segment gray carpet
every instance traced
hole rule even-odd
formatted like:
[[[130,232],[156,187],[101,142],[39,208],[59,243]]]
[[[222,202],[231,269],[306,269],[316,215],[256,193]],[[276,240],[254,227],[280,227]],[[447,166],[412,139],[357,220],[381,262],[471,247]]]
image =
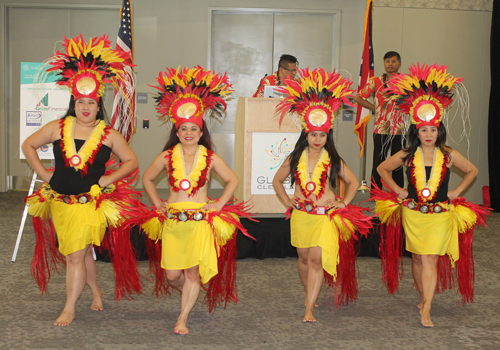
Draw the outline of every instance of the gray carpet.
[[[198,303],[191,314],[188,324],[191,332],[185,336],[174,335],[173,330],[180,308],[180,296],[177,292],[164,300],[151,296],[152,283],[145,281],[143,294],[118,302],[113,300],[114,289],[112,268],[109,263],[98,262],[98,281],[105,294],[103,312],[90,311],[91,295],[89,289],[85,290],[77,305],[77,319],[68,327],[55,327],[51,324],[59,315],[65,303],[65,283],[64,274],[52,276],[47,295],[42,296],[30,275],[30,263],[34,247],[34,232],[29,219],[22,239],[17,261],[12,264],[11,259],[24,206],[22,200],[26,192],[0,193],[0,238],[3,243],[0,248],[0,298],[1,302],[0,323],[0,349],[252,349],[500,349],[500,307],[498,298],[500,287],[500,214],[496,213],[488,219],[488,228],[480,228],[475,234],[476,302],[465,306],[460,305],[459,297],[450,291],[436,296],[432,312],[435,329],[426,329],[420,326],[417,304],[418,296],[412,285],[409,258],[405,261],[406,275],[400,285],[400,292],[393,297],[387,293],[380,277],[380,259],[358,257],[359,293],[357,303],[330,310],[329,304],[321,299],[315,315],[319,321],[315,324],[302,324],[304,295],[296,270],[296,258],[258,260],[250,259],[238,261],[238,278],[239,302],[210,314]],[[148,262],[140,262],[141,272],[147,273]]]

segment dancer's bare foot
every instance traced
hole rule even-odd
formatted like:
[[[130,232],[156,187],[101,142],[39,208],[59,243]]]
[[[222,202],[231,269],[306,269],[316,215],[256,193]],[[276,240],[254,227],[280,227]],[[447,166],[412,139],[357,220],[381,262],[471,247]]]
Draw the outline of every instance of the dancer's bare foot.
[[[175,327],[174,330],[175,333],[180,335],[184,335],[188,333],[189,331],[186,325],[186,321],[185,319],[181,319],[181,317],[179,317]]]
[[[316,322],[316,318],[314,317],[312,312],[306,309],[305,314],[303,320],[304,323],[311,322]]]
[[[421,318],[421,323],[423,327],[428,327],[430,328],[435,326],[431,320],[430,313],[430,308],[428,308],[424,307],[424,308],[420,310]]]
[[[94,295],[93,293],[93,302],[90,308],[95,311],[102,311],[103,309],[102,299],[103,293],[101,289],[99,289],[98,293]]]
[[[318,305],[315,301],[314,307],[318,307]],[[307,297],[306,300],[304,304],[306,307],[307,305]]]
[[[65,310],[64,309],[62,313],[54,323],[53,325],[56,326],[67,326],[71,324],[75,317],[75,316],[74,312],[70,312]]]
[[[417,306],[418,309],[422,309],[422,308],[424,304],[423,296],[424,295],[420,294],[420,301],[418,305]]]

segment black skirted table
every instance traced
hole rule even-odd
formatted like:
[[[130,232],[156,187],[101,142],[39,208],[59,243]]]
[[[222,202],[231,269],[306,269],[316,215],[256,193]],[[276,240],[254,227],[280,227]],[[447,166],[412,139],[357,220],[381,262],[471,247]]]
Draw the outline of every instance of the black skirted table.
[[[253,258],[259,259],[274,258],[297,257],[297,253],[296,248],[291,245],[290,230],[290,222],[283,217],[258,217],[256,222],[245,218],[241,218],[241,222],[250,235],[257,240],[253,240],[238,232],[237,241],[238,259]],[[380,236],[377,228],[375,233],[368,236],[368,238],[361,238],[359,246],[359,256],[380,257],[379,250]],[[141,234],[138,227],[134,227],[131,231],[130,235],[132,244],[136,251],[139,260],[148,260],[146,249],[145,239],[149,239],[143,234]],[[100,252],[96,249],[97,260],[110,261],[106,251]]]
[[[238,259],[251,258],[261,259],[270,258],[274,258],[297,257],[296,248],[291,245],[290,230],[290,222],[283,217],[276,217],[268,218],[258,217],[259,223],[242,217],[241,222],[250,235],[257,240],[250,239],[239,232],[237,237]],[[374,234],[370,234],[367,238],[361,238],[359,246],[359,256],[363,256],[380,257],[379,252],[380,235],[376,227]]]

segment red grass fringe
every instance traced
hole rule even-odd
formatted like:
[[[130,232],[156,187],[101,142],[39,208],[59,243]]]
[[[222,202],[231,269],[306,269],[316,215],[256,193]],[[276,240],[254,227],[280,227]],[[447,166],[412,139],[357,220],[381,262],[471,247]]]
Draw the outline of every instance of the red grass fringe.
[[[404,234],[401,220],[390,219],[384,224],[380,222],[380,244],[379,249],[381,260],[382,279],[386,286],[389,293],[394,295],[394,292],[399,291],[399,281],[404,277],[403,257],[403,250]],[[373,181],[372,188],[370,191],[372,200],[391,201],[396,206],[400,205],[397,194],[393,191],[387,192],[380,189]]]
[[[254,237],[250,236],[239,220],[231,215],[232,214],[245,217],[251,220],[256,221],[249,212],[248,202],[244,202],[236,203],[236,199],[232,198],[219,212],[215,211],[210,211],[207,216],[206,221],[213,227],[213,218],[217,216],[236,227],[232,236],[223,247],[216,247],[218,254],[218,273],[209,281],[208,286],[202,286],[207,293],[202,304],[206,305],[210,313],[214,312],[217,306],[224,304],[224,309],[229,301],[237,303],[238,299],[237,296],[236,275],[237,265],[236,261],[237,255],[236,238],[238,230],[248,237],[255,239]],[[146,241],[146,248],[150,263],[149,273],[154,276],[155,282],[153,293],[158,297],[161,295],[170,295],[170,289],[163,270],[161,267],[161,239],[154,241],[148,238]],[[164,220],[168,220],[165,213],[160,213],[153,207],[146,208],[142,207],[141,213],[127,220],[125,224],[126,227],[139,226],[151,219],[156,217],[162,224]],[[213,243],[216,245],[215,238]]]
[[[32,275],[39,287],[41,294],[47,293],[47,286],[51,276],[51,271],[56,271],[58,274],[66,265],[66,261],[64,256],[59,251],[57,247],[57,241],[55,231],[51,220],[43,220],[38,217],[33,217],[33,222],[36,239],[35,249],[32,261],[31,270]]]
[[[116,228],[108,227],[108,231],[102,242],[102,248],[109,251],[110,259],[113,265],[116,280],[115,293],[116,300],[120,300],[122,296],[126,297],[133,293],[141,293],[140,276],[137,270],[137,258],[130,240],[130,227],[124,223]],[[37,217],[33,217],[36,240],[35,252],[33,257],[31,270],[32,274],[42,293],[46,292],[51,270],[55,270],[59,272],[59,268],[65,266],[65,258],[57,249],[55,230],[51,220],[42,220]],[[110,193],[103,193],[96,199],[96,210],[104,199],[119,203],[121,217],[128,218],[140,214],[145,206],[139,201],[140,193],[129,186],[138,177],[138,169],[115,183],[116,189]],[[113,167],[104,174],[109,174],[115,171],[121,164],[111,159],[106,165]],[[39,196],[41,201],[45,200],[38,191],[31,196]]]
[[[357,300],[358,287],[357,282],[356,261],[360,237],[366,237],[372,227],[372,216],[367,216],[362,213],[370,209],[348,204],[347,207],[331,210],[328,214],[330,221],[336,215],[340,216],[342,222],[348,227],[347,222],[349,222],[354,226],[354,230],[350,231],[350,237],[346,240],[340,233],[338,238],[339,248],[339,262],[336,267],[337,271],[337,276],[335,282],[333,276],[324,270],[324,283],[326,288],[325,297],[328,295],[334,304],[339,308],[343,303],[348,304]],[[294,208],[289,207],[285,214],[286,218],[289,219]]]
[[[155,277],[155,285],[152,294],[155,294],[157,298],[161,295],[163,296],[170,295],[170,289],[164,271],[161,267],[161,257],[162,243],[160,239],[156,242],[150,239],[146,238],[146,248],[149,260],[149,273]]]
[[[473,211],[477,218],[476,225],[462,233],[458,233],[459,243],[459,258],[455,263],[455,268],[453,271],[451,261],[448,255],[438,257],[437,271],[438,275],[437,278],[436,293],[438,293],[453,289],[458,285],[458,290],[462,297],[462,304],[474,302],[474,295],[475,273],[473,253],[473,235],[475,226],[482,225],[486,226],[486,217],[489,213],[489,209],[470,202],[466,202],[465,198],[461,197],[452,200],[451,205],[458,206],[464,206]],[[398,283],[404,274],[402,254],[404,236],[401,221],[391,217],[385,224],[381,224],[381,239],[380,252],[382,260],[382,278],[387,287],[388,291],[392,294],[398,290]],[[373,184],[373,189],[371,190],[372,200],[390,200],[396,205],[400,205],[398,198],[396,193],[392,191],[388,192],[383,191]]]
[[[108,251],[111,262],[113,266],[115,277],[115,299],[120,301],[123,296],[129,300],[128,296],[134,293],[141,294],[141,286],[139,273],[137,269],[137,261],[135,249],[133,247],[130,240],[130,230],[121,227],[115,228],[110,227],[102,242],[102,248]]]
[[[224,310],[226,307],[228,302],[238,303],[238,299],[236,281],[236,275],[237,265],[236,260],[237,256],[236,241],[236,237],[237,229],[232,237],[224,246],[219,248],[218,265],[218,273],[208,282],[208,288],[204,288],[206,291],[206,295],[202,304],[207,305],[210,314],[214,312],[217,306],[224,304]]]
[[[339,238],[339,262],[337,266],[337,276],[336,281],[333,280],[333,276],[329,274],[324,270],[324,283],[327,290],[325,294],[329,294],[330,298],[338,308],[344,303],[348,305],[350,302],[354,302],[357,298],[358,289],[356,267],[357,250],[356,248],[357,244],[356,240],[352,239],[345,241]]]

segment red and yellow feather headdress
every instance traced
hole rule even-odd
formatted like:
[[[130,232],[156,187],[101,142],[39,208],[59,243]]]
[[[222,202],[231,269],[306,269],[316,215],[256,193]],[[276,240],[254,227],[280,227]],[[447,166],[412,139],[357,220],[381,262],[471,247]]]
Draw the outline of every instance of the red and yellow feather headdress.
[[[198,66],[190,69],[185,67],[181,69],[166,68],[166,72],[160,72],[156,80],[160,86],[152,86],[159,90],[159,94],[155,98],[157,105],[156,109],[162,117],[167,117],[174,123],[177,129],[182,124],[186,122],[191,122],[203,127],[203,117],[206,110],[211,110],[221,116],[227,106],[225,100],[233,90],[231,85],[228,80],[227,74],[221,75]]]
[[[130,53],[122,51],[118,51],[111,48],[111,42],[106,35],[99,37],[91,38],[87,44],[80,33],[77,37],[70,39],[64,37],[63,47],[65,48],[65,52],[57,51],[49,63],[54,66],[46,71],[52,71],[61,70],[57,84],[68,87],[75,100],[84,97],[91,98],[98,101],[104,92],[104,83],[111,83],[118,91],[118,81],[123,79],[125,66],[133,66],[129,60]]]
[[[298,71],[301,77],[301,81],[285,80],[286,86],[280,88],[277,90],[287,96],[276,108],[278,112],[281,112],[280,123],[287,112],[296,112],[301,118],[302,127],[306,133],[313,131],[323,131],[327,133],[332,128],[335,117],[335,113],[343,103],[353,106],[348,99],[355,90],[348,90],[352,82],[334,71],[329,73],[320,68],[311,71],[307,68]]]
[[[409,75],[402,74],[394,76],[391,80],[387,81],[387,87],[385,90],[403,113],[410,115],[411,123],[416,125],[417,129],[423,126],[439,126],[443,118],[445,109],[451,104],[453,95],[452,90],[454,85],[463,81],[463,78],[457,78],[447,73],[446,66],[440,66],[436,64],[430,66],[426,65],[421,66],[417,63],[409,68]]]

